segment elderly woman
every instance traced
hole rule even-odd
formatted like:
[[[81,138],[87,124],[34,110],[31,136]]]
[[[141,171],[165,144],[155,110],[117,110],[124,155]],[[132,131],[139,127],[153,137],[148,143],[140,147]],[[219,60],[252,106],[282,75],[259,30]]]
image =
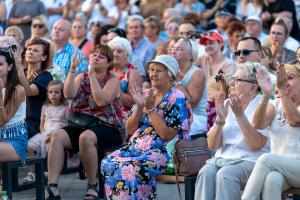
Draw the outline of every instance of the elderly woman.
[[[7,36],[11,36],[15,38],[18,44],[21,44],[19,45],[23,44],[24,36],[24,34],[22,30],[17,26],[9,26],[5,31],[4,35]]]
[[[46,38],[50,37],[48,35],[50,27],[47,17],[43,15],[38,15],[40,16],[37,16],[32,19],[31,30],[31,37],[39,37]]]
[[[166,55],[160,55],[148,63],[148,71],[152,86],[152,88],[142,93],[140,87],[136,85],[132,90],[133,98],[136,104],[130,116],[129,114],[126,124],[126,131],[132,136],[128,145],[114,152],[110,155],[102,160],[101,168],[102,173],[105,177],[105,190],[107,199],[157,199],[156,188],[156,183],[154,177],[155,174],[161,174],[166,169],[168,160],[170,159],[166,149],[166,145],[172,138],[189,138],[188,133],[191,120],[191,110],[186,96],[172,85],[177,73],[178,65],[176,61],[173,57]]]
[[[48,173],[49,171],[46,199],[61,199],[57,187],[58,180],[64,163],[64,148],[71,149],[75,152],[79,152],[80,158],[85,170],[87,177],[87,190],[84,199],[98,199],[97,179],[96,179],[98,164],[97,148],[100,149],[120,145],[124,139],[123,120],[124,120],[120,98],[120,84],[117,78],[110,72],[113,68],[113,53],[107,45],[97,45],[91,53],[89,58],[90,66],[89,72],[82,73],[76,76],[75,69],[80,64],[80,60],[77,60],[77,52],[74,54],[71,67],[64,85],[64,94],[66,98],[72,98],[71,111],[69,119],[69,125],[61,129],[57,130],[52,134],[48,157]],[[83,122],[90,122],[86,124]]]
[[[112,50],[114,55],[114,61],[113,59],[114,69],[112,70],[112,74],[114,74],[118,78],[120,82],[121,92],[121,101],[124,107],[124,111],[127,116],[128,111],[132,108],[132,107],[134,103],[131,92],[133,87],[134,83],[138,84],[140,87],[142,84],[143,80],[136,68],[130,63],[128,62],[128,58],[132,53],[132,49],[130,41],[124,38],[118,37],[116,37],[108,43]]]
[[[8,162],[20,160],[24,161],[26,159],[27,147],[27,133],[25,121],[26,111],[26,94],[24,88],[20,83],[18,76],[18,72],[15,63],[15,53],[11,46],[1,42],[0,45],[0,92],[0,158],[0,162]]]
[[[255,74],[262,66],[258,63],[245,63],[238,66],[237,70],[233,76],[230,86],[230,97],[225,102],[225,94],[220,92],[216,98],[216,106],[217,118],[214,125],[208,133],[208,146],[210,150],[216,150],[215,157],[208,160],[203,168],[199,171],[196,182],[195,191],[195,199],[200,200],[212,200],[216,199],[229,200],[239,200],[241,197],[241,192],[249,177],[257,159],[262,154],[268,152],[267,134],[263,131],[256,130],[249,122],[252,121],[255,109],[261,101],[261,96],[257,93],[259,91]]]
[[[271,149],[270,153],[262,155],[257,161],[250,177],[244,191],[242,199],[253,200],[259,199],[268,200],[280,200],[282,192],[290,187],[300,188],[300,182],[299,176],[300,172],[300,127],[300,69],[300,65],[290,65],[280,65],[277,69],[277,88],[279,92],[279,99],[273,104],[268,102],[273,88],[270,80],[265,73],[259,71],[257,75],[258,81],[259,84],[264,93],[263,99],[256,109],[253,119],[253,125],[258,128],[265,128],[269,126]]]
[[[231,59],[225,58],[222,52],[222,49],[224,45],[224,41],[222,37],[219,33],[215,32],[207,32],[200,40],[200,45],[204,45],[207,55],[199,57],[194,63],[197,66],[203,69],[205,73],[208,90],[208,130],[212,126],[216,116],[215,107],[215,98],[217,94],[220,89],[221,84],[217,82],[215,78],[221,70],[224,74],[225,80],[228,76],[233,74],[235,69],[235,65],[233,63]]]

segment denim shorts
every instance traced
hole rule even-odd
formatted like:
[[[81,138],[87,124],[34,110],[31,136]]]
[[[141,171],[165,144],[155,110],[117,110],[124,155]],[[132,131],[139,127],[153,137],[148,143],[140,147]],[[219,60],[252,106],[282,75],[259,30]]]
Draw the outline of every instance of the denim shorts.
[[[27,153],[27,145],[28,141],[27,136],[27,130],[26,123],[22,121],[21,121],[9,125],[2,128],[0,128],[0,142],[3,142],[11,144],[16,152],[20,159],[20,160],[24,161],[26,159]]]

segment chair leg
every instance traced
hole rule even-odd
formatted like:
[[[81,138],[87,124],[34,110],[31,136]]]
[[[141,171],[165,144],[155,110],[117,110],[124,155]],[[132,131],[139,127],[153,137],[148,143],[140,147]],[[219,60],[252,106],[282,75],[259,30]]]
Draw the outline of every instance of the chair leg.
[[[7,164],[3,164],[2,173],[4,190],[7,191],[8,198],[11,199],[12,199],[12,168],[10,168]]]
[[[98,173],[99,179],[99,198],[103,199],[105,195],[104,181],[104,177],[103,177],[101,172],[100,169]]]
[[[45,188],[44,171],[44,162],[42,159],[39,163],[35,164],[36,183],[36,198],[39,200],[44,200],[45,196]]]

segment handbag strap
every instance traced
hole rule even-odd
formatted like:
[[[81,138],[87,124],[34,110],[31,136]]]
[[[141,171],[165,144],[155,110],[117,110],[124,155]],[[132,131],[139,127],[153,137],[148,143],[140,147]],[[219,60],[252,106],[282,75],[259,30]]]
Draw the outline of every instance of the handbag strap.
[[[175,167],[175,171],[176,181],[177,187],[179,194],[180,200],[182,200],[181,190],[180,189],[179,181],[178,166],[178,161],[176,157],[176,149],[174,149],[173,156],[174,163]],[[175,145],[174,146],[175,148]]]

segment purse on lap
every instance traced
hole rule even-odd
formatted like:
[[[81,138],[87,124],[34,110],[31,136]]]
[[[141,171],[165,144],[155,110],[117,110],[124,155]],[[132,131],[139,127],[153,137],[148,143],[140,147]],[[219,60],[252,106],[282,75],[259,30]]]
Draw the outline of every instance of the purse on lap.
[[[78,112],[71,112],[68,118],[68,125],[71,126],[82,129],[88,129],[96,126],[100,124],[101,122],[101,120],[93,116]]]

